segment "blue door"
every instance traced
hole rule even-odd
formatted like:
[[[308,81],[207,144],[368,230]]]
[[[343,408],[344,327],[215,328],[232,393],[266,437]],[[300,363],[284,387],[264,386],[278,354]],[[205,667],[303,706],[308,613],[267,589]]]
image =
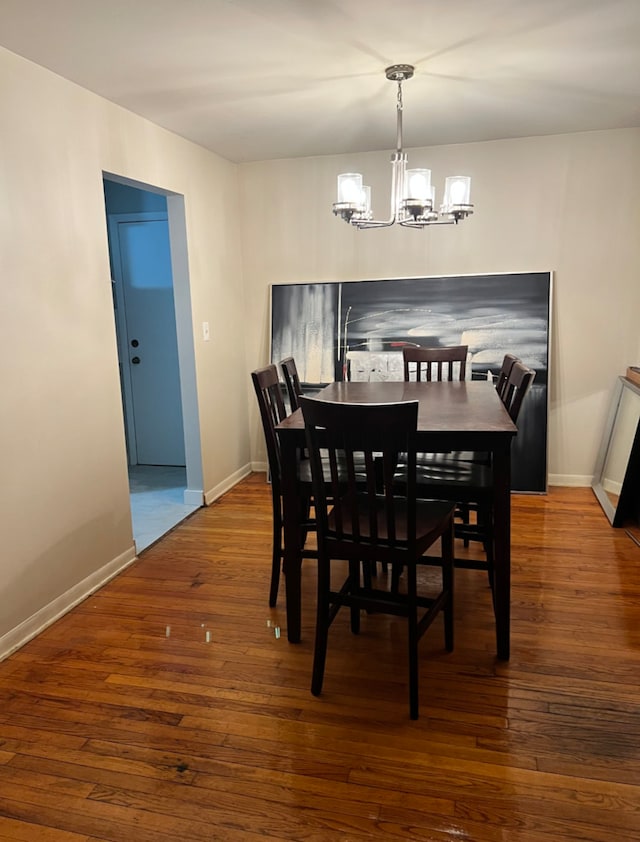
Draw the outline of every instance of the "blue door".
[[[141,213],[138,218],[118,219],[115,225],[114,268],[117,305],[121,304],[118,322],[129,458],[130,463],[150,465],[185,465],[185,453],[183,423],[169,234],[166,216]]]

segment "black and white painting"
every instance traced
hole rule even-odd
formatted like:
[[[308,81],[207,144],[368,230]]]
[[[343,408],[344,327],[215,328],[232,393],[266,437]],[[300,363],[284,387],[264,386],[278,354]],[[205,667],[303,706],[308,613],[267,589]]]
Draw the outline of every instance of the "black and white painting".
[[[272,361],[276,362],[293,355],[303,384],[310,392],[333,380],[402,380],[402,347],[408,345],[431,347],[465,344],[469,347],[467,378],[488,380],[497,375],[505,353],[514,353],[537,374],[518,421],[518,435],[513,446],[513,489],[519,491],[546,492],[547,410],[551,272],[371,280],[272,286]]]

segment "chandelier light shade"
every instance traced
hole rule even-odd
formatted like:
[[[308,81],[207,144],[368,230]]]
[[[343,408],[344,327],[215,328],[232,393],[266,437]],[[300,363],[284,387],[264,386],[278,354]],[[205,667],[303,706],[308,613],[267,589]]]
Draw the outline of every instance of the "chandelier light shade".
[[[374,220],[371,205],[371,188],[363,183],[362,174],[350,172],[338,175],[337,201],[333,205],[333,213],[358,228],[374,228],[387,227],[397,223],[405,227],[420,228],[434,224],[455,224],[473,213],[473,206],[470,202],[470,178],[466,176],[450,176],[446,178],[442,204],[437,208],[434,187],[431,183],[431,170],[422,168],[407,169],[408,158],[403,149],[402,118],[403,107],[402,92],[402,82],[413,77],[414,67],[405,63],[388,67],[385,72],[386,79],[397,82],[397,147],[391,158],[392,172],[390,217],[385,220]]]

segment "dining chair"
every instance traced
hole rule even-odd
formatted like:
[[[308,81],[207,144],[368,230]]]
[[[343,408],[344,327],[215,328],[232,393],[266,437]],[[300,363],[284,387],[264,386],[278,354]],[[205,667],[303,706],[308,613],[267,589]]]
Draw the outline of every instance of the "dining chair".
[[[287,357],[280,362],[280,366],[282,370],[289,401],[291,412],[295,411],[299,407],[298,399],[302,392],[297,366],[293,357]]]
[[[424,498],[434,498],[455,501],[457,505],[457,515],[462,517],[462,523],[455,522],[454,536],[463,540],[466,547],[470,540],[482,542],[486,559],[455,558],[455,567],[486,570],[493,589],[493,475],[491,461],[466,461],[455,458],[455,454],[431,454],[431,460],[421,459],[417,466],[417,494]],[[517,359],[512,365],[505,391],[503,402],[513,422],[517,422],[525,398],[535,378],[535,372]],[[469,511],[476,511],[476,523],[470,523]]]
[[[505,353],[502,364],[496,380],[495,389],[502,401],[506,404],[506,394],[510,373],[515,362],[521,362],[520,358],[510,353]],[[462,461],[467,461],[480,462],[486,464],[489,462],[489,453],[471,451],[455,452],[454,457]],[[515,423],[516,418],[511,417]]]
[[[459,345],[457,346],[431,347],[415,347],[407,346],[403,347],[403,363],[404,381],[408,382],[412,380],[420,381],[465,380],[468,345]],[[418,454],[418,465],[423,458],[423,454]],[[456,362],[458,366],[457,371],[458,376],[454,377]],[[431,459],[429,454],[427,460]]]
[[[513,365],[516,361],[521,362],[521,360],[515,355],[507,352],[504,356],[501,368],[499,372],[495,386],[496,390],[501,398],[503,400],[507,385],[507,384]]]
[[[272,608],[276,604],[283,556],[283,534],[280,444],[275,428],[287,415],[276,365],[271,364],[263,368],[253,371],[251,375],[257,399],[266,446],[272,499],[272,559],[269,604]],[[310,510],[312,499],[312,486],[310,466],[307,460],[302,460],[299,466],[299,484],[304,516],[300,526],[300,547],[303,557],[314,558],[318,555],[314,551],[305,549],[307,533],[315,529],[315,520],[310,517]]]
[[[420,381],[465,380],[468,345],[457,345],[459,346],[435,347],[403,347],[403,368],[405,381],[415,380]],[[457,362],[458,377],[454,377]]]
[[[468,352],[468,345],[432,347],[403,347],[403,361],[404,381],[416,380],[437,381],[457,379],[464,382],[466,374],[466,363]],[[435,454],[428,454],[418,453],[417,458],[418,465],[425,461],[429,465],[433,460]],[[459,512],[464,519],[466,515],[468,521],[468,510],[460,507]],[[456,362],[458,366],[458,377],[454,379],[454,371]],[[463,454],[459,455],[464,458]]]
[[[322,691],[330,626],[343,605],[349,608],[351,631],[356,635],[360,631],[361,611],[365,610],[373,623],[380,613],[404,617],[407,622],[410,718],[417,719],[419,714],[418,641],[439,614],[443,612],[445,649],[452,652],[454,641],[453,616],[454,586],[453,551],[453,503],[418,500],[416,494],[416,451],[417,401],[391,404],[346,404],[301,397],[300,402],[304,420],[314,488],[318,549],[317,610],[311,692],[317,697]],[[431,593],[418,593],[417,570],[427,550],[439,540],[441,544],[442,583]],[[406,590],[373,587],[364,572],[367,564],[386,562],[395,572],[406,571]],[[332,563],[336,561],[348,561],[346,577],[340,587],[332,587]],[[397,455],[401,451],[408,455],[398,490]]]
[[[496,391],[508,410],[510,401],[507,396],[507,389],[509,385],[509,379],[514,363],[521,362],[520,358],[510,353],[505,353],[500,371],[497,376],[495,386]],[[473,461],[488,462],[488,454],[469,452],[464,452],[458,452],[454,457],[466,461]],[[515,423],[516,418],[512,417]]]
[[[500,371],[497,376],[495,387],[496,391],[504,403],[509,376],[514,363],[521,360],[515,355],[507,352],[504,356]],[[465,451],[452,454],[455,459],[464,462],[473,462],[483,464],[490,464],[490,454],[486,452],[470,451]],[[461,519],[464,524],[469,524],[470,520],[470,510],[471,508],[469,504],[459,504],[456,512],[456,516]],[[464,539],[464,546],[468,548],[470,539],[467,535]]]
[[[512,364],[501,398],[513,422],[516,423],[520,414],[524,400],[536,376],[536,372],[522,363],[519,359]]]

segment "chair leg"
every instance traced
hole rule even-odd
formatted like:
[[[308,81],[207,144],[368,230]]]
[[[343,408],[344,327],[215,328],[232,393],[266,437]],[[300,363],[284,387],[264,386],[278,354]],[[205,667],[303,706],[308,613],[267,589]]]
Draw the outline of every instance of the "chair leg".
[[[372,589],[372,575],[373,577],[377,576],[377,562],[362,561],[363,584],[366,589]]]
[[[493,522],[492,510],[490,506],[486,506],[479,510],[479,519],[481,516],[483,527],[483,545],[487,561],[488,575],[489,583],[493,594],[494,582],[494,551]]]
[[[370,562],[370,572],[373,577],[377,577],[378,573],[378,562]],[[381,562],[380,567],[382,575],[386,576],[388,573],[388,562]]]
[[[310,517],[311,502],[308,498],[303,502],[302,514],[302,518],[305,523],[308,522]],[[300,549],[304,548],[308,535],[309,530],[307,525],[303,524],[300,528]]]
[[[445,649],[449,652],[453,651],[454,647],[454,579],[455,575],[454,556],[454,540],[453,521],[451,526],[447,531],[443,533],[441,541],[443,566],[442,567],[442,578],[443,590],[449,594],[449,598],[443,611],[444,619]]]
[[[410,717],[413,721],[419,718],[419,696],[418,641],[417,573],[415,564],[408,564],[407,569],[408,626],[408,652],[409,674],[409,695]]]
[[[350,591],[352,592],[360,587],[360,562],[351,560],[349,566]],[[351,630],[353,634],[358,634],[360,630],[360,609],[355,605],[350,605],[350,618]],[[367,566],[367,562],[363,562],[363,566]],[[370,584],[370,575],[369,577],[369,586]]]
[[[470,508],[467,503],[458,504],[458,515],[464,525],[468,526],[470,522]],[[465,536],[463,540],[463,547],[468,548],[470,543],[469,538]]]
[[[330,563],[320,558],[318,562],[318,572],[316,626],[312,675],[311,691],[314,696],[320,695],[322,688],[326,658],[329,624],[330,600]]]
[[[400,577],[402,573],[403,567],[401,564],[396,563],[392,563],[391,580],[391,592],[395,594],[399,593],[399,583]]]
[[[273,608],[276,604],[279,586],[280,573],[283,555],[282,544],[282,521],[279,498],[274,498],[273,505],[272,563],[269,599],[269,606]]]

